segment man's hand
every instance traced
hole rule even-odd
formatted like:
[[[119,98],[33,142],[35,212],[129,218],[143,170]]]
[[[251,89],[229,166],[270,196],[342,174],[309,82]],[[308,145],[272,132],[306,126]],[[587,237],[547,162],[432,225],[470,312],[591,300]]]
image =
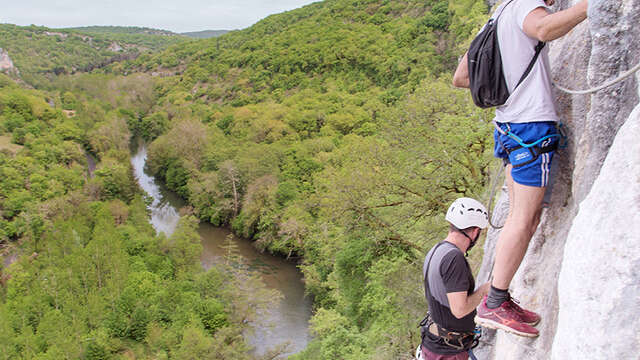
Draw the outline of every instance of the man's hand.
[[[491,283],[489,282],[487,282],[477,288],[478,289],[475,291],[480,293],[480,297],[482,298],[487,295],[490,289]]]

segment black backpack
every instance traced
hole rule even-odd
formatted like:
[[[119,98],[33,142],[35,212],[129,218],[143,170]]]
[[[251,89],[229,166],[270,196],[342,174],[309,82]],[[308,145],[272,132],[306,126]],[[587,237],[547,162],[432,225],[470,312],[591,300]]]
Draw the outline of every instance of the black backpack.
[[[502,61],[498,40],[497,26],[498,20],[504,10],[513,0],[511,0],[502,9],[499,15],[494,19],[490,19],[482,30],[471,43],[468,53],[468,68],[471,94],[474,102],[478,107],[487,108],[501,105],[505,103],[510,95],[503,72]],[[540,40],[535,47],[535,54],[516,86],[519,86],[529,74],[545,44]]]

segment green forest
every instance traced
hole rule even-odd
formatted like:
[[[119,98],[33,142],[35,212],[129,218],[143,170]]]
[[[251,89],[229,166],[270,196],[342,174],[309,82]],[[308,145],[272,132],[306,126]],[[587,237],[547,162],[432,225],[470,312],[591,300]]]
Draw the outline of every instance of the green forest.
[[[20,73],[0,74],[0,254],[21,254],[14,264],[0,268],[0,359],[255,359],[243,334],[259,312],[279,299],[253,275],[233,266],[233,248],[226,261],[205,272],[200,265],[201,244],[196,228],[199,221],[230,229],[264,251],[299,261],[307,293],[313,299],[312,342],[292,359],[410,359],[420,337],[415,326],[427,310],[420,275],[425,252],[446,235],[445,209],[457,196],[472,196],[486,201],[492,166],[489,112],[475,107],[468,93],[451,86],[451,75],[471,38],[486,19],[488,8],[483,0],[327,0],[266,18],[246,29],[203,40],[190,40],[149,29],[104,27],[55,30],[67,36],[45,35],[46,28],[0,25],[0,47],[8,51]],[[148,222],[147,197],[137,188],[130,164],[130,143],[137,137],[149,143],[148,170],[190,205],[173,236],[156,233]],[[110,43],[130,44],[136,56],[113,59]],[[98,158],[97,169],[89,173],[87,156]],[[81,36],[89,36],[102,50],[87,45]],[[472,263],[482,256],[478,248],[472,255]]]
[[[189,40],[185,37],[167,32],[141,28],[105,27],[89,27],[85,28],[53,29],[33,25],[25,27],[8,24],[0,24],[0,47],[9,53],[15,65],[19,69],[20,79],[32,86],[40,88],[48,88],[52,80],[58,75],[90,72],[95,69],[99,69],[113,62],[136,57],[143,53],[158,51],[171,45]]]

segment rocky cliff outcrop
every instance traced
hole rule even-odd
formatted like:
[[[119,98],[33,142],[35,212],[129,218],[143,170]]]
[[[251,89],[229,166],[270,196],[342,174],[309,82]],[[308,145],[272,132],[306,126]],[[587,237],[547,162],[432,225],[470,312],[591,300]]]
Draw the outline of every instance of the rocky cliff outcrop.
[[[601,170],[586,199],[581,202],[578,213],[574,220],[565,245],[565,256],[560,273],[558,285],[559,314],[551,359],[571,359],[576,355],[583,359],[626,359],[637,358],[640,347],[640,322],[637,317],[640,313],[640,238],[635,231],[629,231],[640,224],[640,120],[640,106],[637,106],[632,115],[619,131]]]
[[[16,67],[14,65],[7,51],[1,48],[0,49],[0,72],[18,72]]]
[[[123,47],[121,47],[118,43],[114,42],[113,41],[107,49],[113,52],[118,52],[123,51]]]
[[[561,150],[555,158],[554,188],[550,207],[543,212],[541,223],[531,242],[526,256],[511,285],[511,292],[525,306],[539,312],[544,318],[538,326],[541,336],[535,339],[522,338],[499,331],[485,331],[482,345],[477,352],[479,359],[617,359],[636,358],[640,350],[640,320],[640,279],[636,270],[640,265],[640,238],[636,229],[640,223],[640,153],[638,137],[640,133],[639,77],[635,75],[615,85],[591,95],[570,95],[557,91],[559,109],[569,138],[569,147]],[[640,0],[590,0],[589,19],[563,38],[550,43],[552,67],[556,82],[567,88],[586,89],[613,78],[640,62],[640,26]],[[490,230],[485,245],[485,257],[478,279],[486,282],[491,272],[499,230]],[[508,195],[503,187],[494,211],[494,223],[503,224],[508,208]],[[557,1],[556,9],[567,8],[577,1]]]

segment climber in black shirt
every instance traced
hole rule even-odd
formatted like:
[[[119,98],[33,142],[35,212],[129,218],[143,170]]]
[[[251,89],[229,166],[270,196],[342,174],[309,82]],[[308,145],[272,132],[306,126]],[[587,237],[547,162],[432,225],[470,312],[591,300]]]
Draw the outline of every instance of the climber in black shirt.
[[[425,295],[429,305],[430,320],[423,328],[423,337],[421,349],[422,360],[464,360],[468,358],[468,352],[474,337],[476,308],[488,291],[489,283],[484,284],[474,291],[475,283],[471,270],[464,254],[474,246],[482,230],[488,226],[488,217],[486,209],[482,204],[472,198],[461,198],[454,201],[447,212],[446,219],[450,224],[450,229],[446,239],[435,246],[426,256],[423,268],[423,276],[425,288]]]

